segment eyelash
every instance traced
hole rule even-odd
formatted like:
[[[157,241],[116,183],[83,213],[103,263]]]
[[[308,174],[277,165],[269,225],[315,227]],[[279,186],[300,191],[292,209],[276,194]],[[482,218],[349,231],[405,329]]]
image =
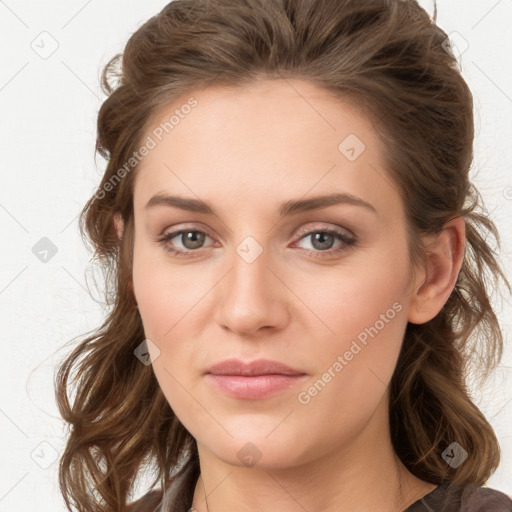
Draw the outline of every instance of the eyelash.
[[[332,228],[316,229],[303,232],[299,232],[299,241],[312,235],[320,233],[333,235],[343,243],[336,248],[326,250],[302,249],[309,255],[318,258],[322,258],[331,257],[347,251],[351,249],[356,245],[357,239],[355,236],[350,236],[345,233]],[[184,228],[168,233],[157,239],[167,253],[168,252],[177,257],[193,257],[192,253],[201,253],[204,247],[198,249],[185,251],[171,247],[168,242],[172,239],[179,235],[190,232],[203,234],[212,239],[206,232],[190,228]]]

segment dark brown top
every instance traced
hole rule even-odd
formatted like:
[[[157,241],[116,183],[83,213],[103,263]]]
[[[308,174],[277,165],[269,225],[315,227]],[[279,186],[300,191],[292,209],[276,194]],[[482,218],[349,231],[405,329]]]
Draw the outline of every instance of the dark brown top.
[[[493,489],[471,485],[450,485],[447,483],[439,486],[407,508],[404,512],[512,512],[512,500],[505,494],[499,491]]]
[[[489,488],[470,485],[456,485],[442,484],[407,508],[404,512],[512,512],[512,499],[502,492]],[[127,512],[173,512],[170,510],[161,510],[162,491],[151,491],[135,502],[128,506]]]

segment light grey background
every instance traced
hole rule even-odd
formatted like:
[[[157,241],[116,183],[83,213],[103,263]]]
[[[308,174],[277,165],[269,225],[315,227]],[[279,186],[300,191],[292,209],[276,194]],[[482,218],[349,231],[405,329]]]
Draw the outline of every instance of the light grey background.
[[[0,403],[0,431],[3,437],[0,488],[0,512],[15,510],[65,511],[57,486],[57,456],[64,446],[65,432],[53,399],[53,366],[70,348],[63,344],[99,326],[104,314],[97,290],[87,291],[86,275],[91,275],[90,258],[77,231],[77,214],[98,185],[105,165],[94,161],[96,115],[103,99],[99,85],[100,69],[114,53],[121,51],[130,34],[166,4],[165,0],[128,1],[100,0],[44,1],[0,0],[0,52],[1,162],[0,217],[2,240],[0,275],[0,298],[4,355],[0,360],[2,380]],[[512,0],[438,0],[438,23],[456,43],[461,53],[462,71],[475,96],[476,138],[473,176],[500,231],[507,274],[511,278],[512,218],[512,76],[510,55],[512,48]],[[484,389],[474,389],[475,399],[494,426],[501,443],[503,461],[488,485],[512,495],[512,300],[496,302],[507,339],[504,360]],[[32,250],[46,236],[58,251],[43,263]],[[424,0],[421,4],[431,13],[433,2]]]

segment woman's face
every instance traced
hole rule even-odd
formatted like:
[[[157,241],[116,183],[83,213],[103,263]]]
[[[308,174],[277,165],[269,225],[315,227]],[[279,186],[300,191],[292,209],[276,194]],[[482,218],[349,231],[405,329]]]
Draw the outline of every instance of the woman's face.
[[[133,278],[135,294],[152,358],[155,375],[173,411],[205,451],[230,464],[281,467],[297,465],[345,448],[369,423],[378,422],[378,428],[386,429],[387,387],[393,373],[412,304],[412,278],[403,206],[397,188],[383,167],[379,142],[371,124],[352,107],[306,81],[296,80],[268,80],[247,88],[231,89],[216,87],[192,93],[159,112],[153,127],[147,133],[134,189],[135,233]],[[244,375],[244,364],[260,360],[280,363],[292,369],[287,371],[268,364],[252,366],[252,376]],[[212,367],[227,360],[236,360],[213,374]]]

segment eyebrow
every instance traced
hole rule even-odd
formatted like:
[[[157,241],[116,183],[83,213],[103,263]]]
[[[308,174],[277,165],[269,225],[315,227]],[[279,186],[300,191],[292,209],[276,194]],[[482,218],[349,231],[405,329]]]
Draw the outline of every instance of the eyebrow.
[[[368,202],[358,197],[348,193],[336,193],[332,194],[317,196],[306,199],[288,200],[281,205],[280,212],[281,218],[302,212],[316,210],[339,204],[344,204],[366,208],[374,213],[378,213],[375,207]],[[209,215],[213,215],[217,216],[217,214],[210,204],[201,200],[172,195],[168,195],[159,193],[150,198],[144,208],[145,210],[160,206],[173,207],[188,211]]]

